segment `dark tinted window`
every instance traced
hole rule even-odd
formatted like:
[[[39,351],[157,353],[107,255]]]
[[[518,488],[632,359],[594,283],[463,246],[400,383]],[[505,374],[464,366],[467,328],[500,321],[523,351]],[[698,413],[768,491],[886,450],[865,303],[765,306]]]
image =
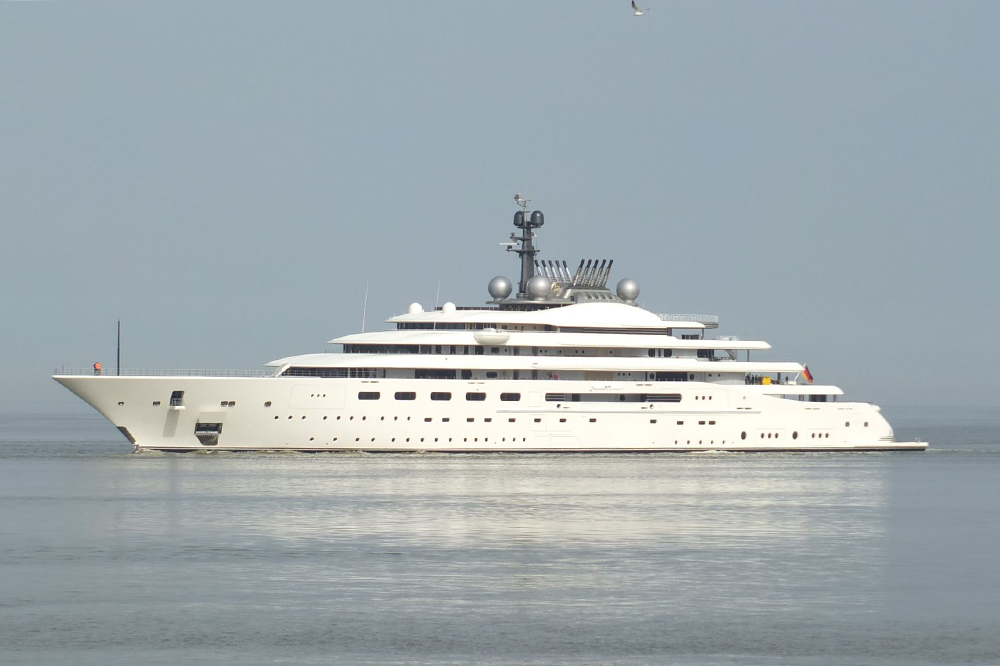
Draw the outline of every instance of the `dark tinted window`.
[[[451,400],[451,392],[431,392],[431,399],[435,401],[447,401]]]
[[[395,392],[395,400],[415,400],[415,392]]]
[[[486,395],[487,394],[483,393],[470,392],[466,394],[466,399],[469,401],[483,401],[486,399]]]
[[[359,400],[378,400],[380,397],[380,392],[359,392],[358,397]]]
[[[521,398],[521,393],[501,393],[500,397],[501,401],[519,401]]]

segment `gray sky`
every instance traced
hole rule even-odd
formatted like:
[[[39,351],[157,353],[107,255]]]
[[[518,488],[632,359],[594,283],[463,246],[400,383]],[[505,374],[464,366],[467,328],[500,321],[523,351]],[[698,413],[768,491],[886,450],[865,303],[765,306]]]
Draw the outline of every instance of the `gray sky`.
[[[130,367],[256,367],[274,358],[322,349],[327,339],[359,330],[367,281],[369,329],[416,301],[433,306],[439,282],[442,301],[481,305],[491,276],[516,274],[516,259],[497,245],[510,234],[514,192],[526,193],[547,218],[538,240],[544,258],[614,257],[613,282],[627,275],[641,282],[641,304],[655,311],[719,314],[722,333],[769,340],[769,358],[807,362],[818,381],[839,384],[850,397],[890,405],[999,405],[997,225],[1000,213],[1000,1],[647,0],[648,15],[635,19],[626,0],[591,2],[54,2],[0,2],[0,280],[0,411],[76,411],[83,404],[48,378],[55,366],[114,365],[116,319],[124,323],[123,365]]]

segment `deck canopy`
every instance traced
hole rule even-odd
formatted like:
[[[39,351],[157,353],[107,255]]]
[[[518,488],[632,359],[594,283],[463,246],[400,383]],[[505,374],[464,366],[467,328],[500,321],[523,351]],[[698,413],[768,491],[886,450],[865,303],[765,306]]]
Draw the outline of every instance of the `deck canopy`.
[[[652,334],[642,331],[623,333],[586,333],[562,332],[556,335],[547,332],[525,331],[511,331],[506,342],[499,345],[510,347],[546,347],[642,349],[649,348],[743,350],[767,350],[772,347],[765,341],[717,340],[700,339],[689,340],[661,334]],[[469,346],[483,344],[477,340],[473,331],[457,330],[410,330],[380,331],[347,335],[329,341],[330,344],[353,344]]]
[[[663,372],[763,374],[768,373],[797,374],[802,371],[802,365],[794,362],[756,362],[722,361],[712,362],[690,358],[676,358],[581,356],[543,356],[485,355],[369,354],[340,354],[318,353],[283,358],[267,363],[268,367],[352,368],[363,367],[383,369],[436,369],[519,370],[627,372]]]
[[[388,319],[387,323],[448,323],[551,326],[558,328],[618,328],[635,330],[648,329],[662,330],[679,328],[692,329],[705,329],[706,324],[694,321],[664,321],[656,314],[632,305],[611,302],[607,303],[583,303],[539,310],[459,309],[445,307],[440,310],[403,314]]]

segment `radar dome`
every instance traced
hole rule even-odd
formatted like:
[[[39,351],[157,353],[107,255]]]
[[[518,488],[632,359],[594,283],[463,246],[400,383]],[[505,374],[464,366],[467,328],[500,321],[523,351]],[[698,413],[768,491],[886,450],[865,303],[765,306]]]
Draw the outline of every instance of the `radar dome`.
[[[504,299],[510,296],[513,287],[511,281],[507,278],[503,276],[496,276],[490,281],[488,289],[491,296],[494,300]]]
[[[624,278],[618,282],[616,289],[617,295],[624,300],[628,302],[634,302],[638,296],[640,291],[638,283],[634,279],[628,278]]]
[[[424,312],[422,306],[418,303],[411,303],[408,309],[408,314],[420,314]]]
[[[545,275],[536,275],[528,280],[526,287],[526,291],[531,298],[538,299],[543,299],[548,296],[551,291],[552,285],[551,281]]]
[[[441,306],[442,313],[448,315],[456,313],[456,305],[452,302],[446,302]]]

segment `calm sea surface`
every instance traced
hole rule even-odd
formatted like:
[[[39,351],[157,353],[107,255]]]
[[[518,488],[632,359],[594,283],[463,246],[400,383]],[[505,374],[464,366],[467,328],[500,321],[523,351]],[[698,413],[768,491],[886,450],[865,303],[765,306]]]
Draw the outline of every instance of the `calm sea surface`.
[[[101,416],[0,415],[0,664],[88,665],[147,664],[908,664],[1000,664],[1000,415],[886,410],[900,438],[930,439],[933,449],[923,454],[405,455],[318,454],[132,454],[128,443]]]

